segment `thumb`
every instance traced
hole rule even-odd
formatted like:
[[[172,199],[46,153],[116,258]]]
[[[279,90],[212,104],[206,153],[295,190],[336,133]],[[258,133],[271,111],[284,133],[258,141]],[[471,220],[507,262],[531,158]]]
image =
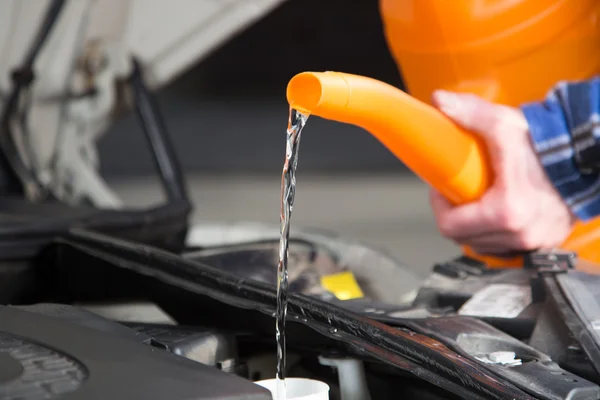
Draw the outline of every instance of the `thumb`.
[[[432,100],[435,106],[442,112],[460,126],[481,136],[485,139],[492,139],[497,136],[496,132],[499,130],[499,126],[506,116],[506,111],[504,106],[494,104],[485,100],[478,96],[472,94],[451,92],[440,90],[433,92]]]

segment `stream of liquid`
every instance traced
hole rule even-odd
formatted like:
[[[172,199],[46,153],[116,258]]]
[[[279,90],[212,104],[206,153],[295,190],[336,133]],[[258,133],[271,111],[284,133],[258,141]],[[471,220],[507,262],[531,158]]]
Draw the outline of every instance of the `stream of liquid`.
[[[277,370],[276,377],[277,383],[276,400],[286,400],[285,372],[286,360],[286,349],[285,326],[287,311],[288,289],[288,264],[290,221],[295,196],[296,184],[296,173],[301,135],[304,125],[309,117],[290,107],[286,140],[286,154],[283,168],[281,186],[280,234],[279,260],[277,274],[276,336],[277,350]]]

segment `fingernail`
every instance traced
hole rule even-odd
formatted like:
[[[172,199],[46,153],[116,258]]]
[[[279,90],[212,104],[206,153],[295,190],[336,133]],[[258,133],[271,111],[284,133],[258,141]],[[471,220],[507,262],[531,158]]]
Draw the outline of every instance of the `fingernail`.
[[[442,90],[438,90],[434,92],[434,98],[438,107],[442,112],[448,116],[453,117],[458,116],[460,112],[460,108],[459,99],[457,95],[451,92],[446,91]]]

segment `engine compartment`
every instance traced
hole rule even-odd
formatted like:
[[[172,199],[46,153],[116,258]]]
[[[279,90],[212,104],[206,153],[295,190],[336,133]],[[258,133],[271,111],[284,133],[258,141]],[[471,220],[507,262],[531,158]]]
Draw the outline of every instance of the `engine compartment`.
[[[95,396],[118,398],[154,398],[259,399],[271,397],[253,381],[272,378],[275,372],[274,307],[277,241],[267,238],[204,248],[185,248],[179,253],[86,230],[74,229],[51,240],[27,266],[32,278],[27,285],[13,286],[14,297],[4,299],[0,312],[1,352],[0,399],[63,398],[88,398],[93,387]],[[570,256],[558,257],[564,269],[548,272],[548,265],[537,260],[524,269],[493,269],[464,257],[435,266],[429,278],[413,297],[395,301],[384,299],[361,272],[379,273],[377,258],[367,257],[367,265],[340,264],[340,252],[360,245],[322,234],[312,234],[293,241],[290,254],[292,276],[287,340],[289,358],[287,376],[317,379],[329,384],[331,398],[344,400],[345,372],[339,366],[341,362],[352,363],[356,376],[364,376],[364,387],[373,399],[411,398],[438,399],[466,398],[581,399],[600,398],[600,378],[595,361],[596,341],[585,335],[588,325],[573,307],[568,288],[579,284],[573,293],[587,294],[585,287],[600,287],[599,279],[569,268]],[[360,297],[342,300],[339,293],[324,288],[322,277],[342,273],[355,274],[364,293]],[[504,295],[517,288],[527,295],[514,301],[522,306],[489,306],[499,287]],[[390,270],[389,258],[382,254],[379,259],[382,270]]]

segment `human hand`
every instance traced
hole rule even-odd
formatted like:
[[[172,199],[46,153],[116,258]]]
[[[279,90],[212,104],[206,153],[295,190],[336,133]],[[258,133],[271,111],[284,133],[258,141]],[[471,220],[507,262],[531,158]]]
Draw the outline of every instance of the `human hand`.
[[[480,200],[463,205],[453,206],[436,189],[430,192],[430,201],[438,228],[442,235],[460,245],[467,245],[480,254],[507,255],[515,252],[556,247],[566,239],[572,230],[575,218],[546,175],[530,140],[527,121],[520,110],[488,102],[475,95],[436,91],[433,96],[433,104],[458,125],[480,136],[486,143],[494,176],[493,184]]]

